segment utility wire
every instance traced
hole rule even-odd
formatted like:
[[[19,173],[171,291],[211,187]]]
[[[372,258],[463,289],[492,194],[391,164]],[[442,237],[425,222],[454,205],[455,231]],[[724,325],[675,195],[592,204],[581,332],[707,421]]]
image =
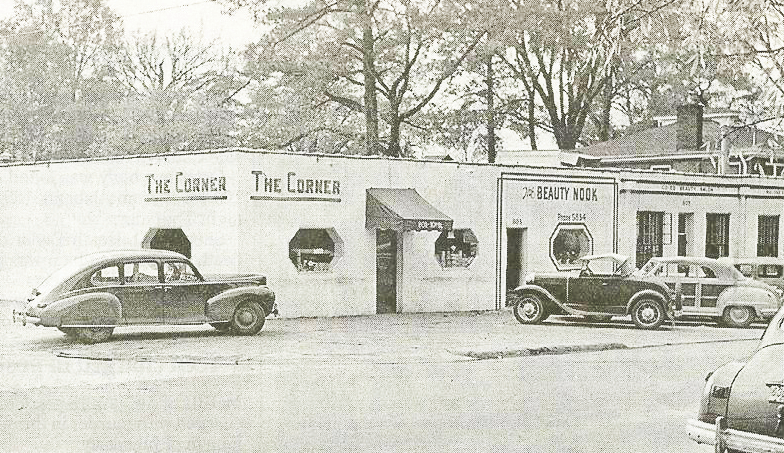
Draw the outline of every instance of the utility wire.
[[[138,16],[166,11],[176,9],[194,6],[213,2],[213,0],[203,0],[197,2],[186,4],[167,7],[146,11],[118,16],[116,17],[119,19]],[[40,33],[46,32],[48,29],[39,29],[30,31],[6,34],[0,34],[0,38],[8,38],[18,36],[30,35]],[[82,22],[78,22],[70,25],[70,28],[88,24],[95,23],[94,21],[84,21]],[[106,22],[109,20],[98,21],[101,22]]]

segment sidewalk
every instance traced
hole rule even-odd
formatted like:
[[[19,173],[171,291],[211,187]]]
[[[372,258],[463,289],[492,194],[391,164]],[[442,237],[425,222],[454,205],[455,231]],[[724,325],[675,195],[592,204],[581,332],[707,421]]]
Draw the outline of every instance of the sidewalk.
[[[264,328],[257,336],[245,337],[220,334],[207,325],[195,326],[119,327],[110,341],[92,346],[69,341],[56,329],[11,324],[9,304],[0,302],[0,353],[29,352],[49,352],[60,357],[100,360],[126,360],[144,362],[221,364],[258,364],[306,360],[325,361],[391,363],[417,361],[457,361],[645,347],[705,342],[748,341],[751,350],[762,333],[762,325],[748,329],[721,328],[711,324],[705,325],[679,323],[674,328],[668,325],[657,331],[638,330],[628,319],[618,318],[606,323],[589,323],[577,318],[552,317],[540,325],[520,325],[509,310],[481,312],[398,314],[327,318],[268,319]]]

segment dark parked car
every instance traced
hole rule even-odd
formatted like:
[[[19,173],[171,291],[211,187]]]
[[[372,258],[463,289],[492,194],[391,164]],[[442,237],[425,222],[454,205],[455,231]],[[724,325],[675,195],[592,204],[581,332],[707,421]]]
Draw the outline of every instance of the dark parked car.
[[[732,362],[724,365],[707,376],[697,417],[688,421],[687,426],[688,437],[699,443],[714,445],[716,452],[784,452],[784,308],[771,319],[755,353],[746,363]]]
[[[677,309],[675,293],[656,277],[639,277],[634,273],[636,269],[626,256],[614,254],[582,256],[582,268],[576,271],[527,275],[525,284],[515,289],[509,297],[515,316],[520,323],[529,324],[539,323],[552,314],[568,314],[584,316],[589,319],[608,319],[614,316],[631,315],[633,321],[639,328],[650,329],[658,328],[666,319],[674,319]]]
[[[274,294],[266,285],[266,276],[256,274],[204,277],[186,257],[174,252],[147,249],[103,252],[84,256],[72,262],[45,279],[33,292],[24,311],[13,311],[14,322],[58,328],[67,335],[86,342],[104,341],[110,337],[115,327],[125,325],[187,324],[208,323],[218,330],[244,335],[257,334],[264,325],[266,316],[278,312]]]

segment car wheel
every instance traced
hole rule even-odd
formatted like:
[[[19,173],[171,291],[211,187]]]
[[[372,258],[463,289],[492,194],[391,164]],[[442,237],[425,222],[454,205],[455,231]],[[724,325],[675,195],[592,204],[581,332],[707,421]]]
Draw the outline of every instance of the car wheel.
[[[259,332],[264,325],[266,314],[260,304],[252,302],[243,302],[237,306],[232,317],[231,324],[231,329],[235,334],[244,335],[253,335]]]
[[[213,322],[215,323],[210,323],[210,324],[213,328],[219,332],[228,332],[231,328],[231,323],[229,322]]]
[[[665,317],[665,313],[660,302],[654,299],[646,298],[642,298],[633,305],[631,312],[632,319],[634,323],[638,328],[647,329],[657,329],[664,321]]]
[[[91,344],[101,342],[108,340],[112,334],[114,329],[113,327],[88,327],[84,328],[75,328],[75,336],[80,342]]]
[[[756,318],[756,314],[752,308],[748,307],[733,306],[725,308],[722,318],[723,322],[728,326],[742,328],[748,327]]]
[[[513,306],[514,317],[522,324],[537,324],[544,320],[548,316],[545,312],[544,304],[539,296],[534,294],[522,294]]]

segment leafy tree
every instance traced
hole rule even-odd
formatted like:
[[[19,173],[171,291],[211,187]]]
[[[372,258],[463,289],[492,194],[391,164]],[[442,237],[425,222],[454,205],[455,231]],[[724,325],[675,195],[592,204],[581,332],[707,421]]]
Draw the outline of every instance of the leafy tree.
[[[56,9],[50,1],[38,0],[31,3],[18,1],[12,17],[0,24],[0,38],[5,42],[0,49],[0,63],[3,69],[0,79],[0,138],[11,153],[19,159],[51,159],[89,156],[105,131],[107,106],[115,100],[114,91],[104,80],[107,59],[122,32],[118,19],[102,0],[63,0]]]

